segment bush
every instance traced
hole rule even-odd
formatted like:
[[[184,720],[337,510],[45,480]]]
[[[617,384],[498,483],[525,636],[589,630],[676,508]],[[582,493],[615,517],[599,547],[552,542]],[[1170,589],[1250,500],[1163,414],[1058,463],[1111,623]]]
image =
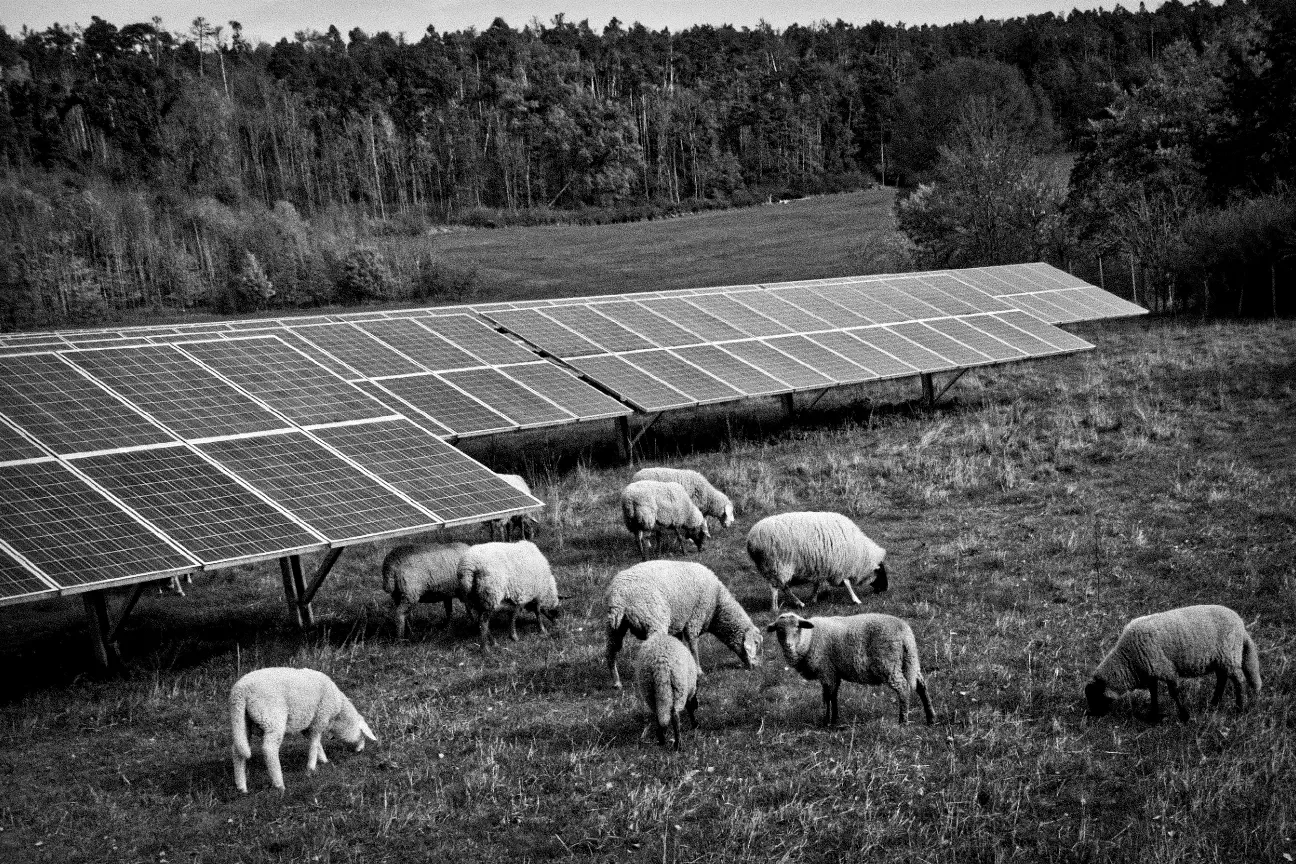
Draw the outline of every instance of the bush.
[[[356,247],[346,253],[341,261],[340,272],[336,281],[338,301],[345,304],[357,304],[372,300],[390,299],[396,292],[397,282],[381,253],[373,247]]]

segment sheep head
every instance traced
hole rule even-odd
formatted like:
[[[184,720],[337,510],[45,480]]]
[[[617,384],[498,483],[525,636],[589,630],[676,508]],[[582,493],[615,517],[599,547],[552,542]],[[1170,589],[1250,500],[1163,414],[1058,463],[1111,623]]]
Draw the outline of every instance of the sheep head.
[[[362,751],[365,745],[365,739],[376,742],[377,738],[348,698],[343,707],[330,724],[330,730],[352,748],[356,752]]]
[[[1107,694],[1106,682],[1094,677],[1085,687],[1084,692],[1087,704],[1087,715],[1095,717],[1104,716],[1110,712],[1112,701]]]
[[[872,582],[873,594],[887,592],[889,583],[887,570],[884,562],[879,562],[878,566],[874,569]]]
[[[758,627],[753,625],[744,633],[742,658],[745,668],[750,669],[761,667],[763,660],[763,631]]]

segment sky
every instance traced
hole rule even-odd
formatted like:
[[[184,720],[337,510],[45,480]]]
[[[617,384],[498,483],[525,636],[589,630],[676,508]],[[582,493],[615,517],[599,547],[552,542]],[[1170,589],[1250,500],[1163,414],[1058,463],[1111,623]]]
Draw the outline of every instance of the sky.
[[[483,30],[498,16],[517,29],[535,19],[547,24],[560,11],[572,23],[586,18],[597,33],[615,16],[627,25],[637,21],[653,29],[668,27],[673,31],[704,23],[754,27],[762,19],[780,30],[791,23],[808,24],[839,19],[858,24],[880,19],[886,23],[941,24],[978,18],[999,19],[1052,11],[1059,14],[1074,8],[1112,7],[1118,4],[1053,0],[875,0],[871,2],[840,0],[709,0],[703,3],[680,0],[428,0],[421,3],[363,0],[199,0],[0,0],[0,24],[16,36],[24,24],[41,31],[54,23],[88,25],[93,14],[119,26],[160,16],[166,30],[181,31],[200,14],[214,25],[236,20],[243,25],[245,39],[273,42],[301,30],[325,30],[333,23],[344,35],[356,26],[371,35],[384,30],[394,35],[403,32],[410,41],[420,38],[430,23],[443,33],[473,26]],[[1125,0],[1125,6],[1136,9],[1138,0]]]

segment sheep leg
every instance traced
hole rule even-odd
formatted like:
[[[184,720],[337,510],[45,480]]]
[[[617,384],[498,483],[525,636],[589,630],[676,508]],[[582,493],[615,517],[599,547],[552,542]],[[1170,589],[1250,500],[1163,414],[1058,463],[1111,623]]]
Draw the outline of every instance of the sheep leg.
[[[814,588],[809,603],[812,605],[817,603],[823,587],[823,581],[818,581],[814,583]]]
[[[695,693],[686,702],[684,706],[693,729],[697,729],[699,724],[696,718],[695,712],[699,704]]]
[[[323,747],[322,740],[318,740],[316,746],[317,755],[320,763],[328,764],[329,761],[326,755],[325,748]]]
[[[517,618],[521,610],[518,606],[514,605],[510,611],[509,627],[510,629],[510,640],[515,642],[519,641],[519,639],[516,628]]]
[[[1245,684],[1243,675],[1240,671],[1234,670],[1231,674],[1231,680],[1233,681],[1236,700],[1236,707],[1238,711],[1242,711],[1245,707],[1244,696],[1244,690]]]
[[[262,745],[264,759],[273,786],[283,791],[284,785],[282,770],[279,758],[279,751],[283,736],[283,732],[274,732],[266,730]]]
[[[659,746],[666,746],[666,727],[659,724],[654,718],[653,723],[656,729],[656,735]]]
[[[321,741],[322,731],[316,730],[311,730],[308,732],[309,740],[307,766],[308,772],[313,772],[316,770],[320,755],[322,754],[322,743]]]
[[[482,609],[479,615],[479,636],[481,646],[484,652],[489,647],[491,640],[489,629],[490,621],[490,616]]]
[[[806,604],[797,597],[791,589],[790,584],[784,584],[783,589],[787,596],[797,608],[805,608]]]
[[[607,627],[606,631],[606,649],[605,653],[607,665],[611,672],[612,678],[612,687],[618,690],[622,688],[622,684],[616,662],[617,655],[621,649],[625,634],[629,628],[623,622],[618,628]]]
[[[923,707],[927,725],[932,725],[935,721],[935,713],[926,688],[924,679],[920,675],[915,682],[915,690],[920,700]]]
[[[671,718],[671,723],[674,736],[674,749],[677,753],[681,748],[680,711],[672,711]]]
[[[233,770],[236,787],[241,793],[248,793],[247,782],[247,772],[246,768],[247,760],[243,758],[235,749],[233,752]]]
[[[838,699],[839,683],[829,683],[825,681],[822,685],[822,689],[824,708],[824,715],[823,722],[826,727],[834,726],[838,719]]]
[[[779,588],[776,586],[771,586],[771,613],[775,615],[779,614]]]
[[[1230,676],[1222,669],[1216,669],[1216,686],[1209,704],[1212,707],[1218,707],[1220,703]]]
[[[1149,722],[1154,723],[1159,723],[1161,717],[1159,705],[1158,686],[1158,680],[1152,679],[1148,684],[1151,703]]]
[[[703,673],[701,668],[698,645],[698,637],[686,630],[681,635],[683,640],[690,650],[698,670],[698,676],[702,677]]]
[[[448,628],[452,625],[453,610],[453,599],[449,598],[444,600],[445,618],[445,627]]]
[[[1179,718],[1182,722],[1187,722],[1190,718],[1190,714],[1184,703],[1176,680],[1171,679],[1166,682],[1168,690],[1177,707]]]
[[[397,639],[403,639],[405,635],[407,619],[409,608],[405,603],[397,603],[393,610],[393,621],[395,628],[395,634]]]
[[[537,619],[538,628],[540,635],[546,635],[547,632],[543,620],[543,616],[538,602],[536,602],[534,611]]]
[[[645,531],[636,531],[635,534],[636,541],[643,561],[648,561],[649,559],[645,537]]]
[[[848,578],[842,581],[853,604],[856,605],[861,605],[861,601],[854,591],[851,580]]]

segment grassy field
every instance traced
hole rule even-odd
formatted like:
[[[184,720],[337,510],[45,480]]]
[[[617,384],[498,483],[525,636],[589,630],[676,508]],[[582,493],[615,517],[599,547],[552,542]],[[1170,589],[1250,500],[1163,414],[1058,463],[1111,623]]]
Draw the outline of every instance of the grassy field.
[[[125,682],[87,678],[78,603],[9,608],[0,617],[0,861],[206,862],[475,860],[738,861],[1015,861],[1281,861],[1296,853],[1296,630],[1296,484],[1293,479],[1296,330],[1291,324],[1127,322],[1082,330],[1099,348],[1087,355],[968,374],[935,413],[916,411],[914,381],[833,394],[791,426],[766,402],[667,417],[646,439],[646,459],[701,468],[734,496],[740,518],[699,556],[730,585],[758,623],[769,622],[768,592],[745,559],[743,535],[760,516],[795,508],[845,511],[889,550],[893,588],[864,606],[906,617],[916,632],[939,723],[898,727],[888,690],[844,686],[839,729],[819,728],[819,688],[787,670],[770,638],[764,668],[748,672],[711,637],[704,637],[700,727],[677,756],[655,746],[634,693],[610,691],[602,664],[602,589],[612,574],[637,560],[614,503],[632,468],[612,464],[607,426],[477,445],[499,470],[524,469],[547,501],[540,543],[554,564],[568,615],[543,639],[526,615],[520,642],[482,654],[460,608],[449,632],[432,606],[414,616],[415,639],[394,641],[377,572],[385,547],[349,551],[316,602],[321,626],[303,642],[286,626],[275,567],[245,567],[199,580],[186,598],[147,596],[122,641],[134,669]],[[1206,711],[1209,678],[1188,688],[1193,721],[1146,723],[1146,693],[1121,701],[1112,717],[1086,720],[1080,692],[1089,672],[1131,616],[1193,602],[1225,602],[1243,615],[1260,649],[1265,688],[1249,712]],[[332,763],[307,776],[305,739],[285,743],[286,793],[271,790],[259,757],[250,764],[251,795],[233,790],[224,698],[240,672],[280,663],[324,669],[351,695],[382,740],[359,755],[326,740]],[[835,592],[814,613],[850,613]]]

